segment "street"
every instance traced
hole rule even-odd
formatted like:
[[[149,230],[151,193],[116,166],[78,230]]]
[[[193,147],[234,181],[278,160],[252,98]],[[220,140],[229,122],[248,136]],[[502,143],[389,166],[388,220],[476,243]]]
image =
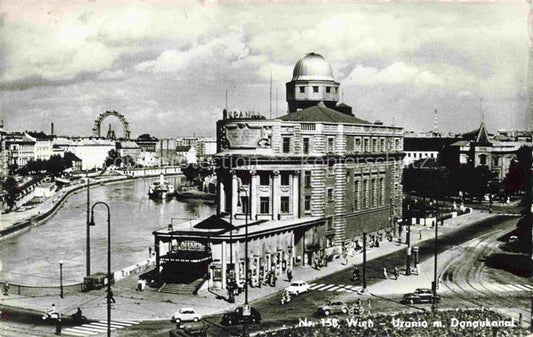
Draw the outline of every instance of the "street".
[[[518,218],[511,216],[499,216],[483,220],[439,238],[439,257],[444,253],[453,255],[445,265],[439,267],[442,283],[439,293],[443,299],[438,308],[482,307],[506,310],[514,308],[512,312],[523,315],[524,321],[528,322],[529,293],[525,289],[505,292],[491,288],[488,284],[519,284],[528,283],[527,279],[521,278],[504,271],[497,271],[498,278],[487,279],[487,274],[492,270],[484,265],[484,258],[497,250],[500,243],[496,240],[504,234],[514,229]],[[337,286],[316,288],[308,293],[295,297],[289,304],[279,305],[280,292],[254,302],[251,305],[260,311],[263,319],[262,324],[249,327],[251,331],[256,331],[297,324],[299,319],[316,319],[316,308],[327,301],[340,300],[349,303],[361,297],[367,313],[392,313],[407,310],[431,310],[431,304],[406,305],[398,303],[404,293],[397,293],[394,288],[390,288],[390,295],[359,295],[354,291],[339,291]],[[397,284],[411,283],[411,277],[404,276],[405,260],[405,251],[402,250],[371,261],[367,263],[367,282],[370,289],[383,280],[383,267],[392,268],[397,265],[401,273]],[[149,322],[121,331],[119,336],[142,336],[148,333],[155,336],[164,336],[175,326],[169,322]],[[353,268],[346,269],[312,281],[310,285],[354,285],[350,279]],[[205,318],[206,327],[211,335],[226,336],[242,333],[242,326],[224,327],[219,326],[221,314]],[[433,240],[420,243],[420,263],[433,263]],[[430,283],[424,287],[430,288]]]

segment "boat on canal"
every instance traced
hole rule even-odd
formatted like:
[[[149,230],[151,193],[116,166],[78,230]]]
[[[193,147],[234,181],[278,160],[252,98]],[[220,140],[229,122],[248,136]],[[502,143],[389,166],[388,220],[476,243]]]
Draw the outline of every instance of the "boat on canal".
[[[148,194],[150,198],[157,199],[164,199],[169,198],[174,196],[175,192],[173,184],[165,180],[163,174],[160,175],[160,180],[150,184]]]

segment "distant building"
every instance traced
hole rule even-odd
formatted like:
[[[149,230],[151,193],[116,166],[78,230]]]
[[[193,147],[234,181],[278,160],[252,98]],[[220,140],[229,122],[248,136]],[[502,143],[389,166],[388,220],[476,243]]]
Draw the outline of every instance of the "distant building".
[[[216,152],[216,139],[208,137],[198,137],[195,136],[191,137],[177,137],[176,142],[177,147],[182,147],[191,146],[195,148],[197,153],[197,161],[202,162],[211,160],[213,156]]]
[[[424,159],[433,159],[441,163],[443,162],[442,151],[448,146],[459,139],[454,136],[449,135],[431,134],[432,135],[424,134],[405,134],[404,141],[404,148],[405,156],[403,159],[403,166],[406,167],[417,161]]]
[[[47,135],[43,132],[25,132],[26,136],[35,142],[34,149],[34,160],[42,160],[44,161],[49,159],[53,154],[52,144],[53,136]]]
[[[35,146],[36,142],[34,138],[29,137],[26,133],[12,133],[7,135],[4,141],[5,149],[10,152],[9,165],[15,164],[20,167],[24,166],[31,160],[35,160]]]
[[[134,163],[138,163],[140,158],[141,158],[142,153],[142,149],[141,148],[136,142],[132,141],[126,141],[122,140],[124,141],[117,141],[116,144],[116,149],[120,157],[131,157]]]
[[[181,165],[186,164],[193,164],[197,163],[197,151],[195,147],[193,146],[190,145],[186,146],[177,146],[176,149],[176,158],[177,162]]]
[[[105,161],[110,151],[116,149],[115,142],[111,140],[91,138],[81,138],[79,139],[72,139],[68,147],[68,151],[72,153],[82,160],[82,170],[102,169],[105,165]]]
[[[511,161],[516,158],[517,151],[520,147],[525,145],[529,146],[533,145],[531,136],[526,132],[499,132],[497,136],[492,137],[487,131],[485,124],[482,122],[478,129],[462,134],[459,141],[453,143],[449,146],[456,149],[451,153],[456,153],[456,159],[459,164],[465,164],[474,167],[481,166],[485,166],[492,172],[493,172],[498,180],[503,180],[508,172]]]

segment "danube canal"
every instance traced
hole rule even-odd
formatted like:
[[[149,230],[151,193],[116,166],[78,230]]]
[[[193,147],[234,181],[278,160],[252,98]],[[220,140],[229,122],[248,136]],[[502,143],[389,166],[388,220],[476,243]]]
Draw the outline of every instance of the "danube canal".
[[[86,269],[86,191],[84,190],[69,197],[55,215],[45,223],[11,239],[2,242],[0,246],[0,258],[4,268],[0,273],[0,280],[6,280],[16,284],[48,286],[59,285],[59,261],[63,260],[63,280],[65,284],[82,282]],[[112,271],[118,270],[149,258],[149,247],[153,247],[154,241],[152,232],[168,225],[173,217],[174,224],[185,222],[189,219],[208,216],[216,212],[216,206],[200,201],[179,201],[173,198],[165,201],[149,200],[147,193],[149,184],[159,178],[134,180],[91,188],[91,205],[99,200],[108,203],[111,211],[111,229]],[[95,207],[95,226],[91,228],[91,273],[107,270],[107,213],[103,204]],[[179,177],[167,177],[168,180],[178,186]]]

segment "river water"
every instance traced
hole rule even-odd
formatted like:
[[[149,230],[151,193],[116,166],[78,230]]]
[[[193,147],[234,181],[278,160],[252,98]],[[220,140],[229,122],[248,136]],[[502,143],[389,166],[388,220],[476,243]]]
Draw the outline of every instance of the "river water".
[[[59,285],[59,261],[63,260],[63,280],[65,284],[81,282],[86,273],[86,191],[84,190],[69,197],[55,215],[45,223],[25,233],[0,243],[0,257],[3,267],[0,273],[0,280],[7,280],[17,284],[32,285]],[[91,205],[99,200],[109,204],[111,211],[111,271],[117,270],[147,259],[149,255],[148,247],[153,247],[154,241],[152,232],[168,225],[173,217],[174,224],[184,222],[189,218],[206,217],[216,212],[216,207],[201,201],[189,201],[185,202],[174,199],[159,201],[149,199],[147,193],[149,184],[159,178],[135,180],[91,188]],[[95,207],[95,226],[91,228],[91,274],[98,271],[107,272],[107,213],[103,204]],[[166,177],[171,182],[178,186],[179,177]]]

